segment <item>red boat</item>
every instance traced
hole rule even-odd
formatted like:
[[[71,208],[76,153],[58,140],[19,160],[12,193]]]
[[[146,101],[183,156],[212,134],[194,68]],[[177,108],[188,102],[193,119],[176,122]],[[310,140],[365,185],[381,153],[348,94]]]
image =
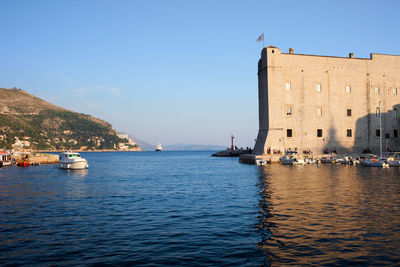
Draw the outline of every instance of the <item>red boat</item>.
[[[17,161],[17,166],[24,167],[25,167],[31,166],[31,163],[27,161],[19,161],[18,163]]]

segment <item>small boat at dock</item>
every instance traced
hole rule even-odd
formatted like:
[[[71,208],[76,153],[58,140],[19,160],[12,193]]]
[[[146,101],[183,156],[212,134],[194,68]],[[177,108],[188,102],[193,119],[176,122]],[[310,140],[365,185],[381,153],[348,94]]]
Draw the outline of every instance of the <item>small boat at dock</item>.
[[[389,167],[389,165],[386,161],[386,159],[382,158],[371,157],[369,158],[368,158],[363,161],[361,161],[361,165],[365,167]]]
[[[12,160],[11,153],[7,151],[0,151],[0,167],[9,166],[11,166],[12,162]]]
[[[396,152],[388,156],[387,160],[387,164],[388,163],[390,167],[400,167],[400,152]]]

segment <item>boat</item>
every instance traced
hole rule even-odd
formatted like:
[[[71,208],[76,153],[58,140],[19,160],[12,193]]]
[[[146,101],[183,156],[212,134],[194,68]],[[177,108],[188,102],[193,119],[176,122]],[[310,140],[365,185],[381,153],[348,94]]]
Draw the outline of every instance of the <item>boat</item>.
[[[367,167],[389,167],[389,163],[388,165],[387,160],[388,159],[382,158],[382,124],[381,105],[381,101],[379,101],[379,105],[378,109],[379,113],[379,129],[380,133],[379,138],[380,136],[380,143],[379,141],[380,147],[380,154],[379,158],[372,155],[371,155],[367,158],[361,162],[361,165]]]
[[[158,144],[156,147],[155,151],[160,152],[158,151],[162,151],[163,148],[162,148],[161,144]]]
[[[29,160],[22,160],[24,161],[19,161],[17,162],[17,166],[22,167],[27,167],[31,166],[31,164]]]
[[[269,162],[267,160],[257,159],[255,161],[256,165],[261,166],[265,165]]]
[[[361,165],[367,167],[388,167],[389,165],[384,158],[370,157],[361,162]]]
[[[279,158],[279,159],[282,165],[294,165],[294,160],[292,156],[285,155]]]
[[[336,157],[332,156],[327,156],[329,157],[324,156],[326,157],[321,157],[320,160],[321,163],[334,163],[336,161]]]
[[[81,157],[79,153],[70,151],[65,152],[61,153],[59,160],[59,168],[66,169],[70,169],[74,170],[79,169],[84,169],[88,168],[88,164],[87,160]]]
[[[302,165],[306,163],[304,159],[300,159],[293,157],[295,156],[289,155],[285,155],[279,158],[279,159],[282,165]]]
[[[387,162],[390,167],[400,167],[400,152],[396,152],[392,154],[387,158]]]
[[[11,153],[7,151],[0,151],[0,167],[9,166],[11,166],[12,162],[11,155]]]

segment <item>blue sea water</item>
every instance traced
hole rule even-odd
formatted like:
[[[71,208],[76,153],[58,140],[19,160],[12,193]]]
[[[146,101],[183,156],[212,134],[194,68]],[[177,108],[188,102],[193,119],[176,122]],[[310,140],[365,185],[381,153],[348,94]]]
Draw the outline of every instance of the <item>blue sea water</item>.
[[[44,165],[25,168],[13,167],[0,169],[0,265],[74,265],[100,265],[164,266],[168,265],[191,266],[238,266],[315,265],[397,265],[400,261],[400,169],[373,169],[335,165],[292,167],[272,164],[262,167],[240,164],[236,158],[214,158],[211,151],[191,152],[111,152],[81,153],[89,162],[89,170],[69,171],[58,169],[56,165]]]

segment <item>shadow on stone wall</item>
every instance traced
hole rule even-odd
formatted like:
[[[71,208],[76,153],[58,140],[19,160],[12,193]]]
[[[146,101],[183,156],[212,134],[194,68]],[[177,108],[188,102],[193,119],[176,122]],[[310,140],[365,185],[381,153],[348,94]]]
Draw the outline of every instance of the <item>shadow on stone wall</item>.
[[[379,112],[372,113],[360,118],[356,121],[354,137],[354,142],[353,151],[360,153],[365,152],[379,153],[380,147],[380,138],[376,131],[380,129],[379,116]],[[381,114],[382,130],[381,134],[382,136],[382,152],[391,151],[400,151],[400,141],[399,137],[400,131],[399,127],[400,123],[400,104],[393,105],[393,109]],[[397,130],[397,137],[395,136]]]
[[[337,136],[337,132],[335,128],[331,126],[331,127],[329,130],[329,138],[325,146],[324,150],[329,150],[329,152],[331,152],[335,151],[339,153],[349,153],[350,151],[351,150],[343,146],[342,145],[340,141],[339,141]]]

